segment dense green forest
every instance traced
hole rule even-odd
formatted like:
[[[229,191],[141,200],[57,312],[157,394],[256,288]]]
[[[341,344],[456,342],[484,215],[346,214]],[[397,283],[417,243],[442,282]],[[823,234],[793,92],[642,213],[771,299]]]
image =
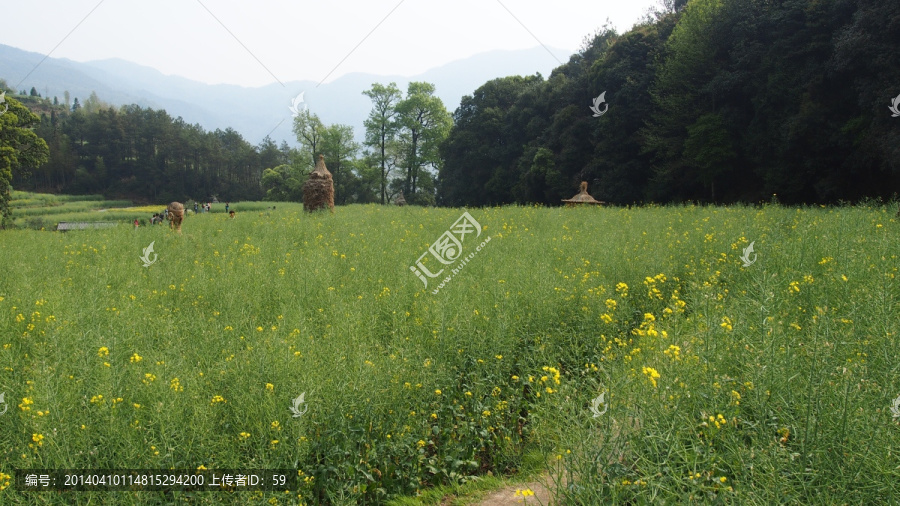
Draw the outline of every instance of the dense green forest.
[[[900,117],[889,110],[900,91],[900,3],[877,0],[669,0],[664,9],[653,13],[624,35],[605,28],[586,38],[582,48],[549,76],[518,76],[495,79],[476,89],[451,116],[429,83],[411,83],[405,94],[394,85],[374,84],[365,94],[373,101],[363,146],[354,141],[351,126],[324,124],[308,109],[293,118],[299,149],[267,139],[255,147],[232,129],[209,132],[166,113],[136,106],[110,107],[94,95],[80,103],[7,89],[10,103],[20,101],[40,119],[24,125],[46,142],[50,155],[9,163],[14,188],[73,193],[96,193],[156,202],[192,198],[300,200],[303,181],[321,152],[334,176],[337,203],[388,202],[402,192],[409,203],[474,206],[531,202],[555,205],[576,192],[579,181],[588,180],[593,196],[612,203],[694,201],[721,202],[768,200],[774,193],[782,203],[828,203],[872,197],[889,198],[900,189]],[[589,107],[601,97],[600,116]]]
[[[322,153],[335,181],[336,204],[386,202],[403,191],[411,203],[435,204],[435,174],[439,165],[438,144],[446,138],[452,119],[429,83],[412,82],[405,97],[395,85],[375,85],[364,93],[372,99],[373,107],[367,126],[366,151],[355,141],[352,128],[341,124],[326,125],[306,108],[293,117],[293,129],[300,147],[291,149],[284,140],[280,146],[267,137],[256,147],[231,128],[210,132],[160,111],[132,105],[115,108],[93,94],[84,101],[42,97],[36,91],[15,93],[0,81],[0,88],[7,89],[9,103],[20,104],[21,121],[12,113],[5,117],[4,128],[29,128],[48,144],[49,161],[22,165],[12,172],[12,185],[18,189],[80,194],[97,193],[152,202],[193,199],[302,201],[302,184],[314,166],[317,155]]]
[[[900,3],[877,0],[692,0],[683,7],[675,5],[622,35],[606,30],[595,35],[582,50],[544,80],[540,76],[503,78],[488,82],[464,100],[454,115],[454,127],[442,148],[443,164],[437,189],[441,205],[482,205],[521,202],[556,204],[575,193],[579,180],[587,180],[595,198],[617,203],[693,200],[723,202],[768,200],[774,194],[784,203],[830,202],[889,196],[900,189],[900,117],[893,117],[889,108],[900,91]],[[601,117],[592,117],[591,102],[604,91],[608,109]]]
[[[13,186],[19,189],[32,189],[62,193],[101,193],[157,202],[177,200],[190,196],[204,200],[213,195],[229,198],[262,199],[260,176],[264,168],[277,166],[286,160],[286,147],[279,148],[268,139],[258,146],[252,146],[233,130],[206,132],[197,125],[191,125],[160,110],[145,109],[134,105],[115,108],[103,103],[94,95],[80,103],[76,97],[71,107],[42,97],[33,92],[27,96],[14,97],[41,117],[33,131],[49,146],[49,162],[14,173]]]

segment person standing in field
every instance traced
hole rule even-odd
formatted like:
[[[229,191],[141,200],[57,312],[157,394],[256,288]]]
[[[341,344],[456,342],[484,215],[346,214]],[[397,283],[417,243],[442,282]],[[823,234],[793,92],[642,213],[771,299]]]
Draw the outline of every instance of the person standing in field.
[[[198,203],[196,202],[194,202],[194,207],[193,205],[194,211],[194,213],[197,214],[198,212]]]
[[[225,208],[226,213],[230,212],[229,211],[229,209],[230,203],[226,203]]]
[[[137,228],[139,227],[139,222],[137,218],[134,221],[134,227]]]

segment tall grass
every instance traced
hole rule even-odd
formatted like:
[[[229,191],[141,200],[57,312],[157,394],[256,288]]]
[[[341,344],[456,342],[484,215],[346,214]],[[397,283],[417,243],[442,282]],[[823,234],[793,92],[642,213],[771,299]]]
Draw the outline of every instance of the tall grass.
[[[15,208],[13,212],[13,217],[24,216],[53,215],[98,210],[117,206],[121,207],[130,205],[131,201],[121,200],[93,200],[89,201],[83,201],[71,202],[50,207],[31,207]]]
[[[59,222],[81,222],[116,221],[129,224],[136,220],[143,226],[149,224],[152,215],[165,210],[166,204],[149,205],[135,207],[130,200],[104,200],[100,195],[84,195],[80,196],[68,195],[45,194],[17,191],[13,191],[11,203],[13,226],[19,228],[28,228],[36,230],[55,230]],[[229,208],[237,213],[273,211],[273,206],[277,209],[277,203],[248,201],[234,203]],[[225,203],[211,204],[211,213],[225,213]],[[188,205],[188,216],[193,213],[192,207]]]
[[[292,468],[303,474],[302,485],[288,493],[78,493],[81,502],[147,504],[182,500],[200,504],[257,500],[283,504],[380,503],[439,484],[463,483],[478,475],[516,472],[528,450],[543,449],[551,472],[563,485],[554,492],[570,504],[724,502],[745,504],[798,503],[889,503],[897,494],[898,425],[888,408],[900,390],[897,364],[897,224],[883,208],[677,207],[562,209],[515,207],[469,210],[492,240],[436,295],[408,269],[459,216],[462,210],[349,206],[330,214],[304,214],[300,205],[278,203],[277,210],[239,211],[235,220],[216,212],[187,218],[180,236],[163,227],[122,227],[65,234],[18,230],[0,232],[0,384],[10,408],[0,419],[0,473],[19,468]],[[65,503],[67,496],[29,495],[9,486],[0,495],[11,503]],[[302,392],[309,411],[296,419],[288,409]],[[746,268],[739,257],[752,240],[759,259]],[[157,261],[145,268],[139,257],[152,241]],[[590,402],[605,392],[605,412],[594,418]]]

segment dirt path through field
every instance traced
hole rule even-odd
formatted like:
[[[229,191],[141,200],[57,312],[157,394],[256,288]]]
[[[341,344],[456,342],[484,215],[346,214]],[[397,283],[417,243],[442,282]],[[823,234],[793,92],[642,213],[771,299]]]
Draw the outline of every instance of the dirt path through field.
[[[515,486],[510,486],[493,492],[484,498],[474,503],[473,506],[488,506],[527,505],[542,505],[546,506],[550,504],[551,493],[542,482],[536,481]],[[523,490],[528,489],[534,492],[534,496],[530,496],[526,498],[514,495],[517,489]]]
[[[555,505],[555,502],[551,502],[552,492],[546,487],[550,477],[545,474],[537,480],[525,483],[521,483],[507,486],[489,493],[480,499],[467,503],[471,506],[497,506],[518,505],[535,506],[540,505],[544,506]],[[459,504],[457,497],[447,497],[440,505],[445,506],[452,504]],[[520,495],[516,496],[516,490],[527,490],[531,490],[535,495],[524,497]]]

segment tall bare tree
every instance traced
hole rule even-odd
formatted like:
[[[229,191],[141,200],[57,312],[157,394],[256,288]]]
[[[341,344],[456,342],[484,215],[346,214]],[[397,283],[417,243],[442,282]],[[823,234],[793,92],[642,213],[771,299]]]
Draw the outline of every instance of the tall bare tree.
[[[380,165],[380,193],[381,203],[385,205],[387,198],[387,183],[391,166],[389,152],[390,146],[396,139],[399,126],[396,120],[397,116],[396,106],[400,102],[402,95],[396,84],[392,82],[387,87],[379,83],[373,83],[372,89],[362,92],[372,100],[373,107],[368,118],[364,123],[366,130],[365,145],[375,149]]]

